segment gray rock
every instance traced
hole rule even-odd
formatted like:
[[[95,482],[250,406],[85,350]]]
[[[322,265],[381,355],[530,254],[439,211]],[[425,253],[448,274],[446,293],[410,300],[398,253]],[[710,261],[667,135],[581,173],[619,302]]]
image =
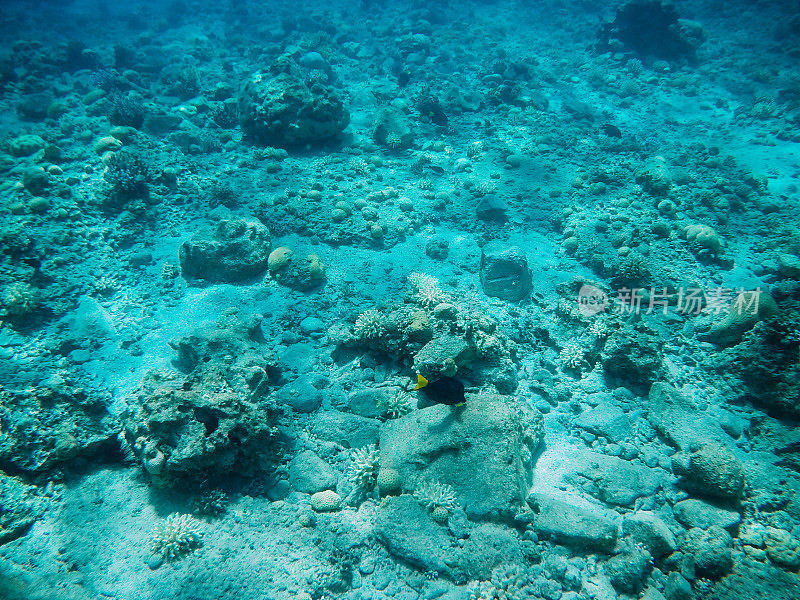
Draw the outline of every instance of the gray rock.
[[[500,298],[504,300],[515,302],[523,299],[530,293],[532,286],[532,277],[526,257],[520,248],[515,247],[503,248],[498,246],[488,245],[482,249],[480,273],[480,277],[484,292],[488,296]]]
[[[271,238],[268,230],[260,221],[235,218],[220,221],[212,230],[204,230],[182,244],[179,253],[182,275],[190,282],[198,280],[215,283],[236,283],[258,276],[266,270],[268,257],[271,250]]]
[[[681,550],[687,558],[689,566],[693,566],[696,576],[717,580],[730,572],[733,566],[732,549],[732,537],[721,527],[713,526],[706,530],[695,528],[691,529],[682,541]]]
[[[619,442],[628,437],[631,432],[631,424],[626,414],[618,407],[608,404],[603,404],[582,413],[575,419],[575,426],[588,431],[597,435],[605,437],[613,442]]]
[[[679,391],[668,384],[661,382],[656,382],[651,387],[647,401],[648,413],[648,419],[653,426],[672,443],[681,450],[689,450],[711,441],[717,441],[723,443],[728,443],[732,440],[724,431],[716,420],[704,414],[697,405]]]
[[[297,412],[304,413],[309,413],[313,412],[319,408],[322,402],[323,396],[322,392],[314,385],[315,380],[311,377],[307,376],[303,376],[290,383],[284,385],[275,393],[275,400],[280,404],[288,405]]]
[[[312,451],[303,451],[296,455],[289,463],[289,480],[293,488],[297,491],[310,494],[329,489],[335,489],[338,478],[337,472],[331,466]]]
[[[514,564],[523,561],[520,539],[509,528],[491,523],[481,523],[471,528],[469,537],[456,545],[446,527],[436,524],[426,509],[409,494],[386,499],[382,504],[375,522],[375,532],[378,540],[394,558],[412,565],[424,571],[434,571],[457,582],[472,580],[487,580],[491,578],[492,569],[499,564]]]
[[[715,506],[698,499],[690,499],[678,502],[674,505],[673,509],[676,519],[687,527],[697,527],[706,529],[712,526],[717,526],[727,529],[736,527],[741,521],[740,513]]]
[[[0,546],[9,542],[25,534],[46,509],[47,503],[44,496],[39,496],[37,488],[26,484],[20,479],[7,475],[0,471],[0,498],[2,498],[2,510],[0,510]]]
[[[649,497],[655,495],[661,484],[660,478],[656,472],[646,466],[638,465],[617,457],[595,453],[587,452],[585,461],[581,461],[574,472],[565,475],[565,479],[601,501],[616,506],[633,507],[636,500],[641,497]]]
[[[630,537],[634,542],[643,546],[657,559],[664,557],[674,552],[677,546],[675,538],[671,531],[663,521],[653,513],[647,512],[639,512],[634,514],[626,515],[622,524],[623,535]]]
[[[287,73],[281,73],[273,77],[262,73],[256,73],[242,86],[239,101],[239,114],[242,130],[246,137],[259,144],[284,148],[316,142],[336,136],[349,124],[350,114],[334,89],[317,82],[308,85],[301,79]]]
[[[688,457],[688,461],[678,460],[673,460],[673,469],[676,474],[683,476],[682,484],[694,494],[705,497],[718,498],[730,501],[736,501],[742,496],[744,489],[744,470],[742,464],[733,454],[730,450],[718,444],[709,443],[704,445]]]
[[[543,420],[541,413],[512,397],[485,394],[479,395],[467,394],[464,407],[437,405],[414,411],[400,418],[385,422],[381,428],[380,447],[382,466],[399,470],[405,489],[414,490],[422,481],[434,481],[450,485],[455,489],[458,501],[471,519],[513,519],[514,515],[526,509],[525,498],[532,482],[533,454],[543,438]]]
[[[357,448],[376,443],[379,437],[379,425],[378,421],[352,414],[344,413],[334,410],[320,411],[314,414],[311,426],[311,433],[322,440],[331,441],[346,447]]]
[[[582,548],[610,551],[615,545],[618,533],[618,528],[614,514],[599,507],[587,507],[574,505],[553,496],[535,492],[529,498],[529,503],[539,510],[533,526],[539,535],[574,548]]]
[[[412,497],[407,495],[385,499],[375,521],[375,530],[377,538],[394,557],[425,571],[435,571],[441,574],[449,571],[448,564],[456,564],[456,552],[447,529],[434,523],[427,510]]]
[[[680,573],[672,572],[667,579],[664,590],[667,600],[691,600],[695,597],[691,585]]]
[[[443,367],[445,360],[452,359],[459,367],[466,364],[475,358],[475,351],[463,338],[452,335],[441,335],[426,343],[414,357],[414,370],[426,377],[438,375]]]
[[[635,594],[641,589],[651,568],[651,556],[646,550],[634,547],[627,552],[616,555],[607,560],[603,568],[613,586],[618,592],[629,594]]]
[[[372,388],[355,392],[348,397],[348,406],[352,412],[361,416],[373,418],[377,417],[383,414],[388,403],[400,390],[400,387],[388,387]]]
[[[485,221],[506,222],[507,220],[508,203],[500,197],[492,194],[482,196],[476,207],[476,215],[478,219]]]
[[[795,573],[789,573],[768,564],[745,560],[738,562],[734,571],[717,583],[704,600],[771,600],[783,600],[800,598],[800,577]],[[742,593],[746,590],[753,590],[758,596],[750,596]]]

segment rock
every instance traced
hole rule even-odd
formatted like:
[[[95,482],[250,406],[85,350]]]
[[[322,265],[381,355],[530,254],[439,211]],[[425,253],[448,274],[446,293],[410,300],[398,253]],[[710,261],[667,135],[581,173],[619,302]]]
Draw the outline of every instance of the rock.
[[[649,512],[640,512],[624,516],[622,527],[623,534],[630,537],[634,542],[643,546],[658,560],[674,552],[677,547],[675,537],[665,523],[656,514]]]
[[[355,414],[366,417],[375,418],[381,415],[385,412],[385,407],[389,405],[397,393],[401,391],[399,387],[393,386],[391,387],[383,387],[360,390],[351,394],[348,400],[348,405],[351,411]]]
[[[528,296],[532,287],[532,277],[526,257],[520,248],[516,247],[503,248],[499,246],[487,245],[482,249],[480,273],[481,284],[486,295],[513,302],[517,302]]]
[[[733,566],[732,549],[732,538],[725,530],[717,526],[712,526],[707,530],[696,528],[690,529],[681,544],[681,549],[690,565],[693,566],[697,576],[717,580],[730,572]]]
[[[242,129],[246,137],[261,145],[285,148],[326,140],[340,133],[349,123],[350,115],[339,96],[333,89],[318,82],[308,85],[297,77],[284,72],[272,77],[267,74],[257,73],[244,83],[239,99],[239,116]]]
[[[334,410],[325,410],[315,413],[311,422],[311,434],[322,440],[332,441],[345,447],[358,448],[376,443],[379,436],[379,424],[376,420]]]
[[[280,284],[299,291],[308,291],[322,284],[325,278],[325,266],[316,254],[299,255],[284,246],[275,250],[268,258],[268,266],[271,276]]]
[[[271,241],[269,231],[260,221],[246,219],[234,218],[220,221],[213,229],[203,231],[181,245],[179,255],[182,274],[190,282],[201,280],[213,283],[236,283],[258,276],[266,270],[268,257],[271,249]]]
[[[372,138],[374,142],[393,150],[398,150],[410,148],[413,144],[414,138],[410,120],[407,114],[402,110],[393,106],[380,108],[372,125]]]
[[[470,527],[468,536],[464,536],[459,544],[454,544],[448,529],[435,523],[426,509],[409,495],[388,498],[383,501],[375,523],[375,532],[378,540],[395,559],[410,564],[423,571],[436,572],[457,582],[490,579],[494,567],[498,564],[514,564],[523,561],[522,549],[519,538],[506,527],[491,523],[481,523]]]
[[[479,201],[476,207],[476,217],[481,220],[489,222],[497,222],[502,223],[508,221],[507,216],[508,206],[507,202],[498,196],[493,194],[489,194],[482,197]]]
[[[687,527],[698,527],[704,529],[714,526],[730,529],[735,528],[741,521],[741,517],[739,513],[714,506],[698,499],[688,499],[679,502],[674,505],[673,509],[676,519]]]
[[[784,277],[795,280],[800,280],[800,257],[792,254],[784,254],[786,253],[778,255],[778,273]]]
[[[34,196],[40,196],[45,194],[49,185],[49,180],[48,173],[40,167],[31,166],[24,170],[22,176],[22,182],[26,190]]]
[[[664,197],[668,195],[672,184],[670,173],[665,160],[661,157],[654,157],[647,160],[643,166],[635,172],[635,181],[642,186],[644,191],[654,196],[660,197]]]
[[[331,466],[312,451],[303,451],[296,455],[289,463],[289,480],[293,488],[299,492],[311,494],[328,489],[334,489],[338,480],[338,474]]]
[[[438,377],[447,364],[451,359],[457,367],[461,367],[476,359],[475,349],[461,337],[453,335],[441,335],[426,343],[414,357],[414,370],[425,377]]]
[[[691,493],[705,497],[717,498],[728,501],[736,501],[741,498],[744,490],[744,470],[741,462],[733,455],[731,451],[718,444],[708,442],[688,457],[688,463],[684,466],[681,460],[673,457],[673,470],[675,474],[684,477],[681,482]]]
[[[708,594],[704,596],[704,600],[787,600],[800,598],[800,577],[793,573],[788,573],[771,565],[749,560],[738,562],[733,572],[718,582]]]
[[[465,406],[456,408],[444,405],[437,405],[414,411],[400,418],[384,422],[380,432],[380,449],[382,466],[399,470],[405,490],[414,490],[422,482],[431,481],[449,485],[454,488],[458,501],[472,520],[511,520],[518,512],[526,510],[525,498],[532,482],[533,454],[543,439],[543,419],[540,413],[515,398],[488,394],[475,395],[467,394]]]
[[[665,595],[667,600],[693,600],[695,597],[691,585],[687,579],[683,577],[680,573],[672,572],[667,579],[664,590]],[[738,598],[738,596],[733,597]]]
[[[648,574],[651,569],[651,556],[646,550],[634,547],[628,551],[614,556],[607,560],[604,566],[604,570],[614,588],[621,593],[634,594],[638,592],[646,581]]]
[[[655,472],[647,467],[635,464],[617,457],[595,453],[587,452],[585,461],[581,461],[572,473],[565,475],[565,479],[605,503],[618,506],[633,507],[637,498],[653,496],[658,490],[661,484],[659,477]]]
[[[534,523],[534,528],[539,535],[570,547],[580,549],[591,549],[605,551],[613,549],[617,539],[618,529],[614,514],[594,506],[579,506],[546,494],[534,493],[529,498],[529,503],[538,511]]]
[[[765,546],[767,555],[773,563],[783,568],[793,571],[800,569],[800,542],[787,531],[782,529],[768,527],[765,539]]]
[[[688,450],[708,442],[730,442],[731,438],[722,429],[718,421],[702,413],[699,407],[679,391],[666,383],[657,382],[652,385],[647,399],[648,419],[653,426],[668,440],[681,450]]]
[[[9,144],[9,151],[13,156],[20,157],[29,156],[45,148],[46,144],[45,140],[37,135],[29,134],[25,134],[12,139]]]
[[[16,539],[26,534],[35,521],[39,518],[46,508],[46,502],[43,497],[39,496],[37,488],[26,484],[20,479],[7,475],[0,471],[0,498],[2,498],[2,510],[0,510],[0,546]]]
[[[375,522],[375,531],[377,539],[382,543],[393,557],[428,572],[433,571],[443,574],[450,570],[448,564],[456,564],[456,553],[447,529],[435,524],[424,507],[409,495],[391,497],[384,501]]]
[[[580,414],[575,420],[575,426],[607,439],[612,442],[618,443],[630,435],[631,431],[631,426],[630,421],[625,413],[617,407],[609,404],[602,404]]]
[[[724,317],[711,324],[709,331],[698,333],[698,339],[711,342],[723,346],[730,346],[740,342],[744,333],[751,330],[760,321],[778,315],[780,311],[773,298],[764,292],[758,291],[746,291],[739,294],[727,308],[727,312]]]
[[[689,243],[691,249],[697,254],[707,253],[713,256],[715,256],[723,250],[724,244],[720,236],[714,229],[709,226],[701,224],[694,224],[684,227],[683,234]]]
[[[308,376],[301,376],[292,382],[284,385],[276,392],[274,398],[277,403],[288,405],[295,411],[301,413],[310,413],[315,411],[321,406],[323,398],[323,393],[314,385],[317,381],[314,377]]]
[[[144,118],[142,126],[142,130],[155,138],[162,137],[178,128],[178,126],[182,123],[183,119],[180,115],[169,113],[148,113]]]
[[[662,360],[662,351],[663,341],[653,329],[642,322],[628,324],[612,331],[605,341],[600,358],[606,379],[614,386],[623,386],[635,390],[643,395],[647,393],[652,383],[660,379],[663,371]]]

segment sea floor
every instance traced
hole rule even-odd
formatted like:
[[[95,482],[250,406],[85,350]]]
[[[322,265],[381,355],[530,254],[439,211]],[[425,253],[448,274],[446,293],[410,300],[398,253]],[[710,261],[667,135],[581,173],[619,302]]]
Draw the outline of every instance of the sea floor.
[[[666,33],[653,25],[665,7],[634,29],[692,41],[669,57],[637,52],[619,24],[609,40],[600,27],[623,16],[625,3],[488,1],[356,2],[78,2],[4,2],[0,38],[0,598],[180,599],[247,598],[448,599],[791,599],[800,597],[800,63],[798,3],[676,1],[680,22]],[[429,380],[432,407],[418,408],[417,373]]]

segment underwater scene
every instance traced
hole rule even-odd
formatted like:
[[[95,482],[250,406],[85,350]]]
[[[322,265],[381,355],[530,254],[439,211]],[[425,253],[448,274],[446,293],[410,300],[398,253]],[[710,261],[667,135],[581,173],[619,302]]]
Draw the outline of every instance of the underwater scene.
[[[0,600],[800,600],[800,3],[796,0],[133,0],[3,0],[0,4]]]

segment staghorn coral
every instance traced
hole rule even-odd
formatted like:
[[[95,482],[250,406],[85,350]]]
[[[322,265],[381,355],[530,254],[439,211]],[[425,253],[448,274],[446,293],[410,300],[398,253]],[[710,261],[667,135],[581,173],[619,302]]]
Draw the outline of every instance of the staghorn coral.
[[[379,454],[377,449],[373,446],[366,446],[366,447],[355,449],[353,453],[349,479],[355,489],[367,491],[372,489],[375,485],[379,466]]]
[[[449,296],[439,287],[439,283],[436,277],[429,275],[415,272],[408,275],[408,281],[412,288],[412,299],[427,309],[431,309],[441,303],[450,301]]]
[[[437,482],[422,482],[413,493],[414,498],[424,506],[432,511],[438,508],[444,508],[448,510],[452,510],[458,507],[455,490],[450,485]]]
[[[355,322],[353,333],[356,338],[362,340],[366,340],[379,338],[386,330],[386,324],[385,319],[382,313],[375,309],[367,309],[358,316]]]
[[[395,419],[403,416],[412,410],[412,405],[410,401],[408,392],[404,391],[398,391],[397,393],[387,399],[386,404],[386,413],[389,418]]]
[[[574,370],[580,370],[583,365],[585,365],[584,351],[579,342],[573,341],[570,342],[562,348],[559,354],[559,363],[564,368]]]
[[[188,514],[173,513],[156,524],[155,531],[149,545],[151,551],[164,557],[168,561],[174,561],[190,553],[202,545],[200,523]]]

